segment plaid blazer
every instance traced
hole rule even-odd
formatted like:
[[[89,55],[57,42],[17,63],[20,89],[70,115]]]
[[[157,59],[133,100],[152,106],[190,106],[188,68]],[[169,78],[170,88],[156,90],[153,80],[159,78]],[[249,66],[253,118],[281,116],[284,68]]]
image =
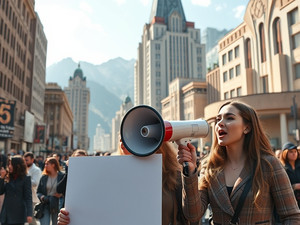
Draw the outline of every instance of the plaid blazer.
[[[268,190],[263,193],[258,200],[259,208],[256,207],[253,203],[254,198],[252,190],[250,190],[246,198],[239,217],[239,224],[258,224],[262,225],[274,223],[274,207],[275,207],[284,225],[285,224],[300,224],[300,212],[288,177],[283,167],[277,158],[268,154],[267,156],[263,156],[270,164],[272,168],[268,167],[266,162],[262,162],[262,168],[264,176],[269,185]],[[207,208],[208,204],[210,204],[213,214],[213,218],[214,224],[224,224],[228,225],[233,216],[240,197],[248,179],[250,179],[252,168],[244,167],[230,195],[228,195],[225,179],[224,171],[221,171],[211,182],[209,187],[204,190],[198,190],[198,179],[197,174],[192,175],[189,177],[183,176],[183,207],[186,218],[192,222],[197,221],[203,216]]]

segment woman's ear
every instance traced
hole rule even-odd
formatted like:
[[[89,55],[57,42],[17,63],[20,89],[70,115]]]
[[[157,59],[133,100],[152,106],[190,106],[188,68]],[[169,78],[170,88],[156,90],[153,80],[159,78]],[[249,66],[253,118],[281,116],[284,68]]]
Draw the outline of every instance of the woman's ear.
[[[248,134],[251,130],[250,126],[249,125],[245,127],[247,128],[244,129],[244,134]]]

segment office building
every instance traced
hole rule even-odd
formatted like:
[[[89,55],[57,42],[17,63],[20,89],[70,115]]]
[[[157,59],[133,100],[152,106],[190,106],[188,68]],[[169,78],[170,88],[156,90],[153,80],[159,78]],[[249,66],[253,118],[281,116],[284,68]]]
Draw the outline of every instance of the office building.
[[[84,77],[83,72],[79,64],[77,69],[74,72],[73,76],[71,76],[68,83],[68,87],[65,87],[64,90],[66,94],[70,104],[71,109],[73,113],[74,118],[73,125],[73,133],[74,137],[73,138],[74,142],[72,147],[76,149],[78,148],[82,149],[89,150],[88,124],[88,112],[90,100],[90,91],[88,87],[87,89],[86,82],[86,77]]]
[[[137,59],[135,64],[134,79],[134,105],[144,104],[149,105],[161,112],[161,100],[168,96],[169,85],[175,78],[196,79],[201,81],[205,81],[205,74],[206,70],[205,61],[205,47],[201,42],[200,30],[196,28],[194,22],[187,22],[182,5],[181,0],[175,0],[171,2],[166,0],[154,0],[148,23],[144,25],[141,44],[139,42],[137,53]]]

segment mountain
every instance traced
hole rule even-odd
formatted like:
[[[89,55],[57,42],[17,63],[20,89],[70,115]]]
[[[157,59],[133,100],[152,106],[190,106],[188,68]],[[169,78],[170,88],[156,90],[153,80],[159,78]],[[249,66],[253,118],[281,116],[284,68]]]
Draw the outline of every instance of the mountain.
[[[87,81],[87,86],[90,90],[89,118],[88,127],[88,133],[90,140],[90,150],[93,150],[93,137],[95,134],[97,124],[100,124],[107,134],[111,132],[111,122],[114,117],[116,112],[120,109],[120,106],[128,95],[133,101],[134,80],[134,67],[135,59],[127,60],[120,58],[110,59],[109,61],[99,65],[94,65],[87,62],[80,62],[80,66]],[[48,67],[46,71],[46,82],[57,82],[63,89],[68,86],[69,77],[73,76],[74,71],[78,68],[78,64],[70,58],[66,58]]]

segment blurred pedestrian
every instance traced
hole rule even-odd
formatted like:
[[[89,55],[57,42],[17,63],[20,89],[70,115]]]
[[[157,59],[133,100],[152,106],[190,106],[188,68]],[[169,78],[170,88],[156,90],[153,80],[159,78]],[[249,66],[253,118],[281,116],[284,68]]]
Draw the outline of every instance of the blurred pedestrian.
[[[24,159],[28,170],[28,174],[31,178],[32,195],[33,207],[34,210],[35,205],[40,202],[40,201],[37,196],[37,189],[42,173],[41,169],[35,165],[34,160],[34,156],[32,152],[26,152],[24,155]],[[32,223],[31,221],[30,225],[37,225],[36,220],[33,216]]]
[[[58,162],[55,157],[50,157],[45,160],[45,166],[42,177],[41,178],[38,186],[37,193],[38,197],[40,200],[44,205],[44,209],[43,211],[44,215],[40,220],[41,225],[50,225],[50,220],[52,223],[52,225],[56,225],[57,223],[57,217],[59,210],[59,198],[63,195],[58,193],[57,192],[57,185],[61,180],[64,174],[60,172],[60,167]]]
[[[282,150],[281,149],[277,149],[276,151],[275,149],[275,155],[279,160],[281,158]]]
[[[57,192],[62,194],[65,198],[66,192],[66,188],[68,172],[68,163],[69,163],[67,160],[66,165],[66,170],[64,175],[60,182],[58,183],[57,188]],[[79,149],[77,150],[75,150],[70,157],[75,157],[88,156],[87,152],[85,150]]]
[[[290,142],[288,142],[283,145],[282,150],[281,161],[284,166],[290,180],[299,207],[300,209],[300,157],[299,153],[297,149],[297,146]]]
[[[1,169],[0,188],[0,195],[5,194],[4,200],[0,216],[0,221],[2,225],[16,225],[16,224],[20,225],[26,222],[31,223],[33,214],[32,207],[32,200],[31,181],[29,176],[27,176],[27,169],[23,157],[19,155],[15,155],[10,157],[8,163],[8,172],[3,168]]]

